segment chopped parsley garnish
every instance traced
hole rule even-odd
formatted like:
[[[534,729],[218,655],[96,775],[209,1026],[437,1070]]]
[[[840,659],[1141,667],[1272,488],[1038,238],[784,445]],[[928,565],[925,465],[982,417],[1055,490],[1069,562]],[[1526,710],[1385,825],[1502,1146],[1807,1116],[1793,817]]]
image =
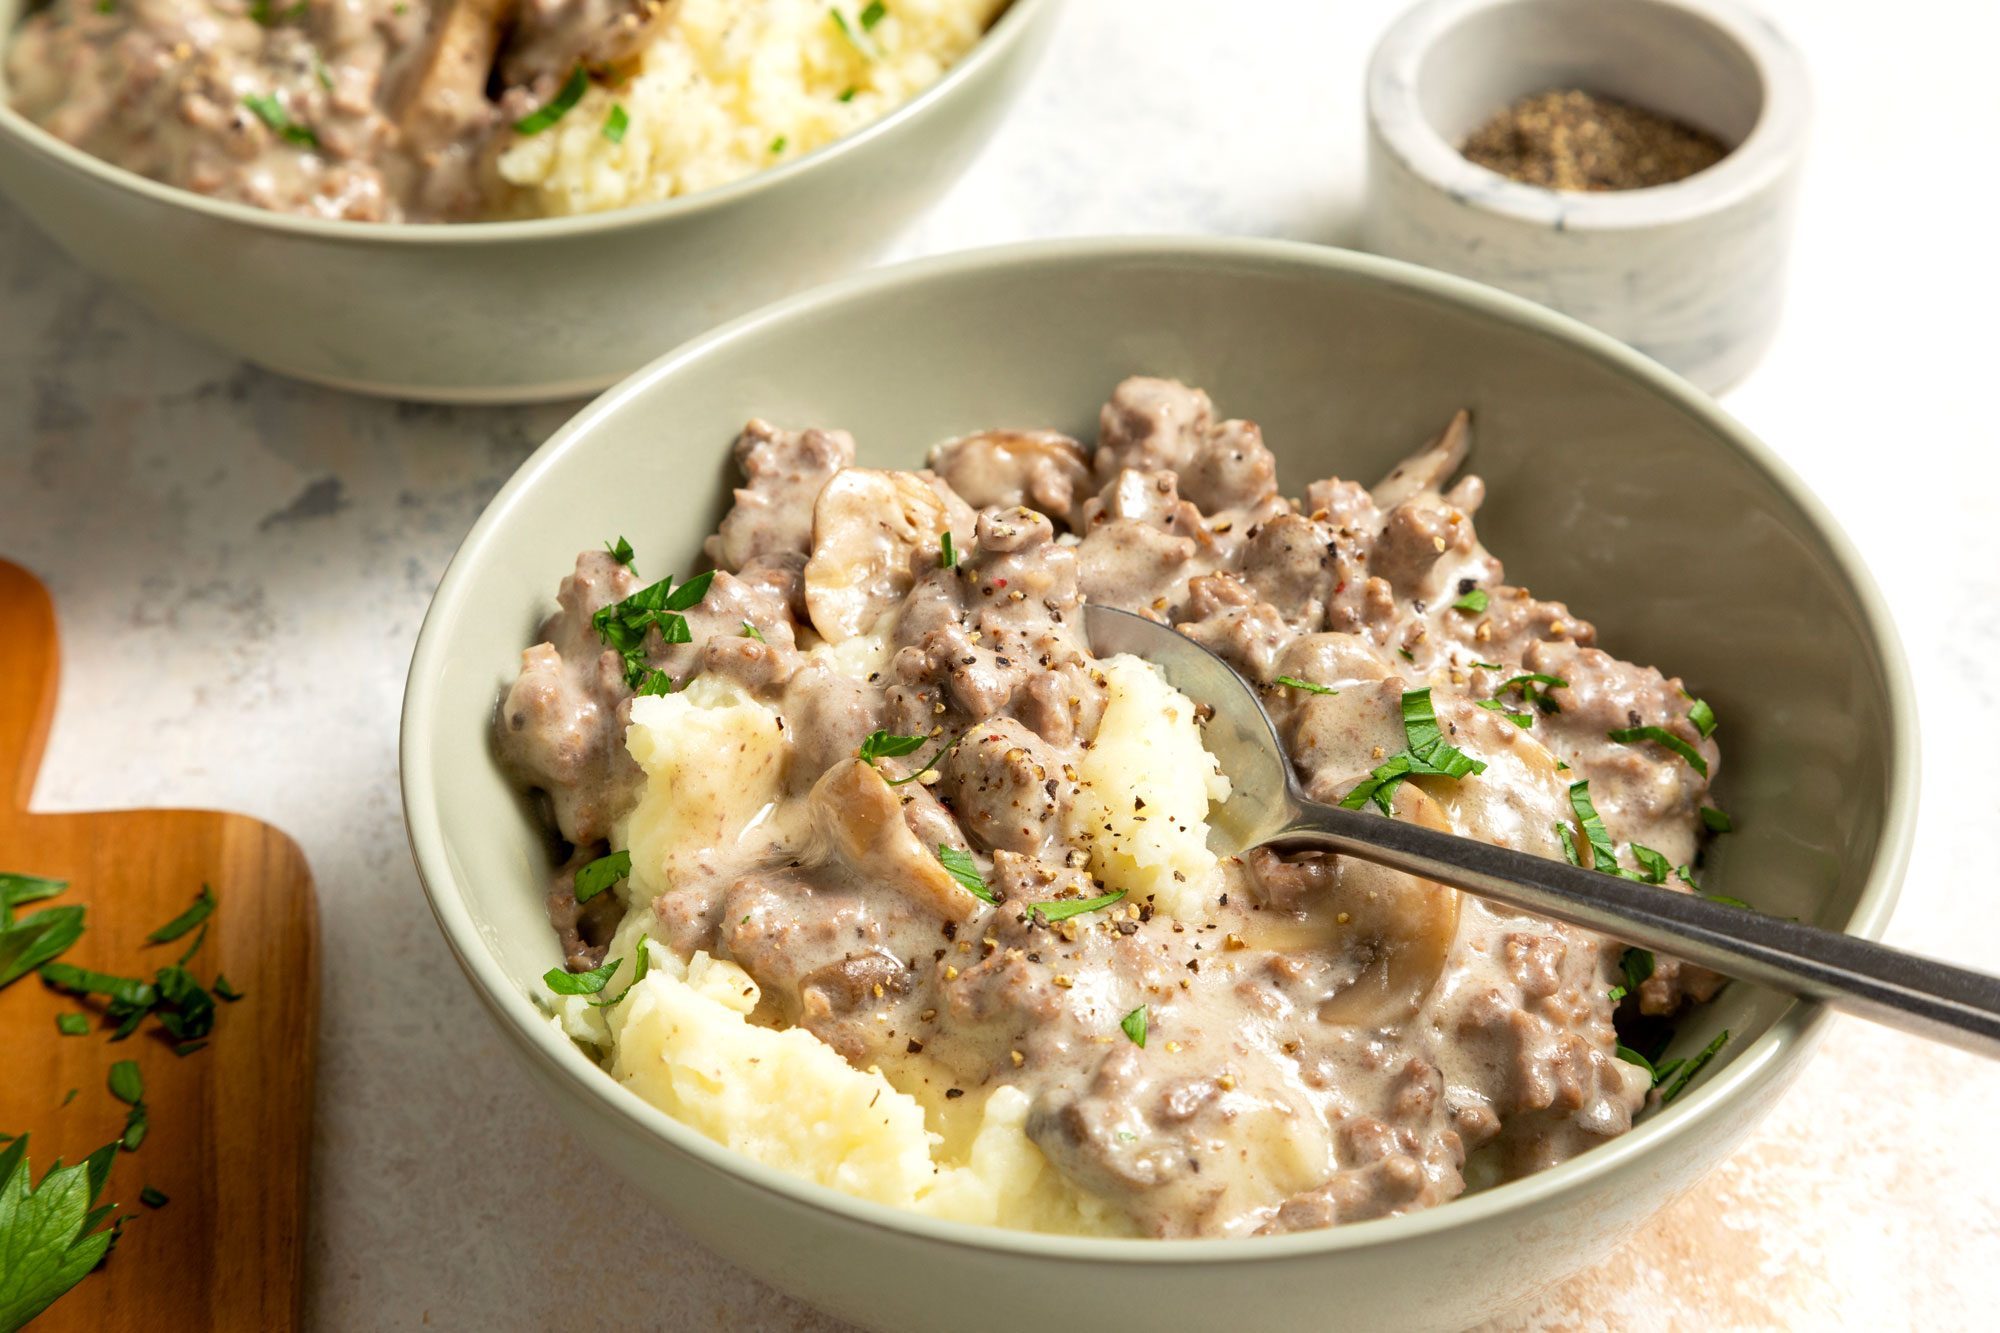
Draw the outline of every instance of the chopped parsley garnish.
[[[635,950],[635,966],[633,975],[624,990],[614,997],[598,997],[587,1001],[591,1006],[602,1008],[621,1003],[645,977],[649,969],[649,938],[642,936],[639,940]]]
[[[887,785],[893,787],[903,785],[921,778],[924,774],[933,770],[960,742],[964,738],[962,734],[943,745],[925,761],[902,778],[886,779]]]
[[[1643,881],[1650,884],[1664,884],[1670,871],[1670,863],[1661,853],[1636,843],[1630,843],[1629,849],[1634,858],[1640,864]]]
[[[864,30],[871,31],[886,16],[887,8],[882,0],[871,0],[860,14],[860,23]]]
[[[155,1209],[165,1206],[170,1200],[168,1195],[154,1187],[147,1185],[142,1188],[138,1200],[146,1207]]]
[[[115,1228],[98,1229],[114,1210],[112,1205],[97,1205],[116,1145],[110,1143],[77,1164],[52,1166],[35,1186],[27,1159],[28,1135],[21,1135],[0,1152],[0,1253],[6,1256],[5,1268],[0,1268],[0,1328],[22,1328],[95,1269],[115,1240]]]
[[[1712,707],[1704,700],[1694,699],[1686,716],[1704,739],[1711,737],[1719,724]]]
[[[549,128],[563,118],[583,96],[588,86],[588,76],[584,66],[579,62],[558,92],[549,102],[516,122],[513,127],[516,133],[525,136],[535,135]]]
[[[1275,684],[1305,691],[1312,694],[1333,696],[1339,693],[1337,689],[1313,683],[1288,675],[1280,675],[1275,678]]]
[[[1574,835],[1567,824],[1558,822],[1554,826],[1567,861],[1573,866],[1582,867],[1582,862]]]
[[[1621,1002],[1628,992],[1626,987],[1622,985],[1615,985],[1607,991],[1607,999],[1614,1006]]]
[[[1650,725],[1613,730],[1607,733],[1610,740],[1626,744],[1635,744],[1645,741],[1652,741],[1670,750],[1685,760],[1702,776],[1707,776],[1708,768],[1706,760],[1694,747],[1664,728]]]
[[[1592,853],[1593,868],[1601,872],[1617,874],[1620,870],[1612,842],[1591,798],[1588,779],[1569,785],[1569,801]]]
[[[855,86],[850,85],[839,94],[837,100],[842,103],[848,103],[852,101],[857,94],[858,90]]]
[[[615,561],[636,573],[634,549],[626,538],[621,535],[613,542],[605,542],[605,548]]]
[[[1560,713],[1560,708],[1547,692],[1550,688],[1568,688],[1568,682],[1561,678],[1539,673],[1516,675],[1499,685],[1495,698],[1502,696],[1510,689],[1519,688],[1525,702],[1533,704],[1545,713]],[[1538,685],[1546,688],[1537,690]]]
[[[1626,989],[1630,992],[1636,993],[1644,982],[1652,976],[1655,969],[1655,959],[1650,951],[1638,948],[1629,948],[1621,955],[1620,966],[1624,976]]]
[[[1728,814],[1717,808],[1704,806],[1700,810],[1700,817],[1705,827],[1712,832],[1719,834],[1733,831],[1733,822]]]
[[[1730,1032],[1725,1028],[1697,1055],[1684,1061],[1675,1062],[1679,1072],[1661,1094],[1661,1105],[1669,1104],[1685,1090],[1691,1081],[1719,1051],[1729,1038]],[[1672,1067],[1660,1071],[1659,1078],[1666,1078]]]
[[[14,907],[56,896],[67,887],[67,881],[51,879],[8,872],[0,872],[0,927],[14,923]]]
[[[200,950],[205,942],[209,927],[205,922],[200,928],[193,942],[180,956],[177,960],[178,965],[185,966]]]
[[[743,637],[747,637],[760,642],[766,642],[765,636],[756,625],[746,619],[741,622],[743,626]]]
[[[214,995],[227,1002],[234,1002],[243,998],[243,994],[235,989],[222,974],[218,974],[213,990]]]
[[[1059,900],[1033,903],[1029,905],[1030,913],[1041,918],[1046,923],[1053,923],[1111,906],[1125,898],[1125,890],[1120,889],[1095,898]]]
[[[1503,664],[1496,663],[1480,662],[1476,661],[1470,664],[1473,668],[1487,670],[1500,670],[1504,669]]]
[[[997,899],[981,877],[976,864],[970,854],[941,843],[937,849],[937,859],[957,883],[978,898],[990,904],[997,903]]]
[[[1142,1049],[1145,1047],[1148,1027],[1148,1008],[1143,1004],[1125,1015],[1120,1021],[1120,1027],[1129,1040]]]
[[[1486,765],[1445,742],[1434,712],[1430,687],[1402,694],[1401,703],[1407,750],[1390,758],[1347,794],[1339,803],[1345,809],[1359,809],[1372,800],[1384,814],[1392,814],[1394,791],[1406,777],[1418,775],[1444,776],[1456,780],[1484,772]]]
[[[1526,729],[1532,727],[1534,719],[1533,714],[1525,712],[1518,712],[1511,710],[1499,699],[1476,700],[1477,706],[1483,709],[1500,712],[1505,718],[1520,728]]]
[[[82,936],[85,908],[81,904],[41,909],[0,927],[0,987],[4,987],[38,968],[48,965]]]
[[[900,735],[877,729],[864,738],[857,751],[857,757],[872,767],[877,765],[877,760],[886,757],[897,757],[909,754],[920,748],[929,738],[924,735]]]
[[[554,993],[567,996],[599,994],[624,960],[614,958],[595,969],[579,973],[573,973],[559,967],[550,969],[543,977],[544,983]]]
[[[64,1036],[79,1036],[88,1035],[90,1028],[90,1020],[87,1014],[70,1012],[59,1014],[56,1019],[58,1031]]]
[[[574,899],[579,904],[587,902],[629,875],[631,870],[631,856],[629,850],[621,850],[596,859],[583,866],[576,872],[574,884]]]
[[[1475,588],[1465,593],[1451,604],[1453,609],[1472,614],[1484,613],[1489,603],[1489,593],[1484,589]]]
[[[636,697],[651,697],[668,695],[674,692],[674,683],[671,676],[662,669],[647,668],[640,678],[634,692]]]
[[[301,20],[309,13],[306,0],[300,0],[281,12],[274,12],[271,0],[252,0],[248,12],[253,20],[263,26],[269,27],[283,21]],[[113,12],[101,7],[100,12]]]
[[[217,903],[210,885],[203,884],[200,892],[191,906],[171,921],[149,934],[146,938],[148,943],[167,943],[177,939],[205,921]]]
[[[244,96],[242,104],[283,139],[297,146],[318,148],[318,138],[309,127],[293,122],[274,94],[257,94]]]
[[[602,137],[614,144],[622,143],[629,127],[629,116],[622,104],[614,103],[610,109],[601,130]]]
[[[108,1076],[108,1086],[113,1095],[129,1105],[136,1105],[142,1101],[144,1096],[143,1076],[135,1060],[121,1060],[113,1063]]]
[[[692,634],[682,613],[701,602],[714,579],[712,570],[675,586],[671,576],[637,591],[621,601],[605,606],[593,614],[591,623],[601,640],[624,657],[627,686],[636,690],[643,683],[651,683],[644,652],[649,630],[656,627],[664,644],[692,642]]]
[[[1654,1064],[1645,1055],[1620,1043],[1615,1047],[1617,1058],[1638,1066],[1644,1070],[1653,1084],[1657,1085],[1659,1076]]]
[[[956,568],[958,561],[958,556],[956,551],[952,532],[948,529],[940,534],[940,552],[939,563],[940,567],[947,570]]]
[[[1755,911],[1753,907],[1745,901],[1725,895],[1715,894],[1704,894],[1703,896],[1709,900],[1724,905],[1744,910]]]
[[[782,153],[786,147],[788,142],[787,136],[780,134],[773,139],[769,146],[769,152],[774,155]]]

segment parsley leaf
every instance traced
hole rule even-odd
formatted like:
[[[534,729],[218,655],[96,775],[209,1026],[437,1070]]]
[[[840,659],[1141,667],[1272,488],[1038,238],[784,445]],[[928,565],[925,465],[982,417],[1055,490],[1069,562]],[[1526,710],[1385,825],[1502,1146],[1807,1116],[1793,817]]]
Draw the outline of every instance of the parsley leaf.
[[[635,967],[633,975],[624,990],[614,997],[599,997],[586,1001],[593,1007],[605,1008],[622,1002],[645,977],[649,969],[649,938],[641,935],[635,950]]]
[[[1453,609],[1472,614],[1484,613],[1489,603],[1489,593],[1484,589],[1475,588],[1461,596],[1451,604]]]
[[[701,602],[714,578],[711,570],[675,587],[671,575],[595,612],[590,622],[602,641],[619,652],[625,661],[626,684],[635,691],[647,686],[652,693],[671,692],[661,688],[646,660],[646,643],[649,629],[657,628],[664,644],[692,642],[692,636],[682,612]]]
[[[1615,1006],[1629,993],[1624,985],[1615,985],[1606,992],[1608,1001]]]
[[[273,131],[286,141],[297,146],[318,148],[317,136],[309,127],[293,122],[276,96],[272,94],[245,95],[241,102]]]
[[[142,1188],[139,1197],[139,1201],[148,1208],[157,1209],[164,1206],[170,1201],[169,1196],[152,1186],[147,1185]]]
[[[67,881],[50,879],[0,871],[0,926],[11,925],[14,920],[13,908],[57,895],[67,887]]]
[[[883,0],[870,0],[860,15],[860,23],[864,30],[872,31],[875,26],[886,16],[887,8]]]
[[[586,902],[613,886],[616,882],[629,876],[631,869],[631,856],[629,850],[622,850],[594,860],[581,867],[576,873],[574,883],[574,899],[579,904]]]
[[[41,909],[0,928],[0,987],[4,987],[37,968],[47,965],[80,938],[84,928],[84,907],[79,904]]]
[[[1650,951],[1637,948],[1628,948],[1621,956],[1620,965],[1628,992],[1637,992],[1642,984],[1653,975],[1656,960]]]
[[[1641,867],[1643,881],[1650,884],[1664,884],[1670,869],[1670,863],[1661,853],[1636,843],[1631,843],[1628,848]]]
[[[218,974],[212,992],[219,998],[225,1001],[234,1002],[243,998],[243,994],[235,989],[222,974]]]
[[[513,128],[519,135],[528,136],[537,134],[549,128],[560,120],[580,101],[588,86],[588,77],[584,66],[579,62],[561,88],[551,100],[535,111],[515,122]]]
[[[1710,831],[1718,834],[1733,832],[1733,822],[1728,814],[1717,808],[1704,806],[1699,809],[1703,825]]]
[[[1280,675],[1275,678],[1275,684],[1305,691],[1312,694],[1333,696],[1340,692],[1336,689],[1313,683],[1289,675]]]
[[[171,921],[146,936],[148,943],[166,943],[177,939],[205,921],[214,910],[216,900],[210,885],[203,884],[200,892],[191,906]]]
[[[1485,772],[1486,764],[1467,755],[1444,741],[1433,707],[1430,686],[1420,690],[1403,692],[1401,706],[1409,753],[1420,766],[1412,768],[1413,772],[1436,774],[1458,779]]]
[[[1657,1085],[1659,1077],[1656,1067],[1645,1055],[1620,1043],[1615,1047],[1617,1058],[1638,1066],[1644,1070],[1653,1084]]]
[[[552,992],[561,995],[595,995],[602,991],[605,985],[624,960],[615,958],[595,969],[580,973],[572,973],[560,967],[550,969],[544,976],[544,982]]]
[[[840,8],[832,7],[829,11],[831,21],[853,49],[864,58],[872,60],[878,55],[873,39],[867,35],[866,28],[851,24]]]
[[[1546,691],[1556,688],[1567,688],[1569,683],[1564,679],[1542,673],[1530,673],[1515,676],[1503,682],[1496,692],[1496,699],[1515,687],[1520,689],[1525,702],[1533,704],[1545,713],[1556,713],[1561,711],[1559,706]],[[1546,687],[1538,691],[1537,685]]]
[[[746,619],[741,622],[743,626],[742,636],[750,638],[760,642],[766,642],[765,637],[756,625]]]
[[[601,130],[602,137],[613,144],[621,144],[629,127],[629,116],[622,104],[614,103],[607,115],[606,120]]]
[[[1711,737],[1719,724],[1712,707],[1704,700],[1694,699],[1686,716],[1704,739]]]
[[[1095,898],[1056,900],[1029,904],[1030,913],[1039,917],[1046,923],[1052,923],[1105,908],[1117,903],[1125,897],[1125,890],[1120,889]]]
[[[1679,1063],[1679,1073],[1661,1095],[1661,1105],[1668,1104],[1680,1095],[1699,1072],[1719,1051],[1729,1038],[1730,1032],[1724,1028],[1698,1055]]]
[[[613,542],[605,542],[605,550],[619,563],[636,573],[634,549],[622,534]]]
[[[31,1185],[27,1157],[28,1136],[22,1135],[0,1154],[0,1253],[7,1261],[0,1264],[0,1328],[21,1328],[90,1273],[107,1253],[115,1234],[109,1229],[95,1229],[108,1213],[95,1207],[106,1174],[96,1154],[77,1165],[52,1167],[37,1186]]]
[[[886,757],[896,757],[909,754],[920,748],[929,737],[922,735],[897,735],[878,728],[863,739],[856,756],[872,767],[877,766],[877,760]]]
[[[1609,731],[1607,735],[1612,741],[1628,744],[1650,741],[1657,743],[1677,754],[1705,778],[1708,772],[1707,761],[1694,747],[1664,728],[1657,726],[1640,726]]]
[[[1588,779],[1571,784],[1569,788],[1570,803],[1592,852],[1593,868],[1601,872],[1617,874],[1620,869],[1610,837],[1591,799]]]
[[[128,1059],[115,1062],[108,1073],[108,1086],[111,1093],[120,1100],[130,1105],[137,1105],[143,1100],[144,1092],[143,1076],[136,1062]]]
[[[90,1017],[85,1013],[67,1012],[57,1015],[56,1022],[58,1030],[64,1036],[79,1036],[88,1035],[90,1028]]]
[[[647,669],[641,677],[634,692],[636,697],[654,697],[668,695],[674,693],[674,681],[663,669]]]
[[[957,883],[978,898],[990,904],[998,901],[981,876],[971,854],[941,843],[937,850],[938,860]]]
[[[1501,712],[1503,716],[1520,728],[1525,729],[1532,727],[1534,719],[1533,713],[1510,711],[1500,699],[1486,699],[1476,701],[1477,706],[1483,709]]]
[[[903,777],[885,780],[890,787],[900,786],[919,779],[926,773],[931,771],[964,739],[962,734],[945,743],[928,759]]]
[[[948,529],[941,533],[939,562],[940,568],[949,570],[957,568],[958,560],[952,532]]]
[[[1146,1044],[1148,1024],[1148,1008],[1143,1004],[1125,1015],[1120,1021],[1121,1030],[1134,1044],[1143,1049]]]

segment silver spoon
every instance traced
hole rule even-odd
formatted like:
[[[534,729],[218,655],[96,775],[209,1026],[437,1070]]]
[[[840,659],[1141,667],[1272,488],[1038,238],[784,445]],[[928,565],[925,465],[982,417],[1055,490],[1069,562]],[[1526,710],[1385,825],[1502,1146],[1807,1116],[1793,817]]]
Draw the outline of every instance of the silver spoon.
[[[1086,607],[1086,629],[1097,657],[1126,653],[1148,660],[1195,703],[1213,709],[1203,738],[1232,784],[1231,796],[1211,817],[1212,841],[1225,854],[1267,845],[1275,850],[1323,850],[1352,855],[1529,912],[1575,924],[1718,972],[1840,1008],[1871,1020],[1989,1056],[2000,1057],[2000,980],[1854,937],[1457,836],[1368,812],[1319,804],[1304,796],[1278,736],[1253,689],[1222,659],[1170,628],[1129,612],[1093,604]]]

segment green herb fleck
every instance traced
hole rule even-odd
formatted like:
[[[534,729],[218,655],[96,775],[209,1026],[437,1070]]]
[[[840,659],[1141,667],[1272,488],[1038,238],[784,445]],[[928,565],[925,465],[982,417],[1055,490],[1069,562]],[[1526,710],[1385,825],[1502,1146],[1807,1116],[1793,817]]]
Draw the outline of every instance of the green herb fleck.
[[[223,975],[218,974],[213,990],[214,994],[225,1001],[234,1002],[241,999],[243,995],[232,986]]]
[[[1593,868],[1601,872],[1616,874],[1620,869],[1609,834],[1595,808],[1590,794],[1588,779],[1571,784],[1569,788],[1569,799],[1581,829],[1591,849]]]
[[[596,859],[579,868],[575,875],[574,898],[579,904],[587,902],[629,875],[631,871],[631,856],[629,850],[621,850]]]
[[[1718,808],[1703,806],[1700,810],[1700,816],[1703,824],[1709,831],[1719,834],[1732,832],[1734,827],[1730,816]]]
[[[710,570],[676,587],[670,576],[594,613],[590,623],[602,641],[619,652],[624,660],[627,686],[637,690],[642,683],[653,684],[646,659],[646,644],[649,630],[657,629],[664,644],[692,642],[692,635],[682,613],[703,600],[714,577]]]
[[[886,16],[887,9],[882,0],[870,0],[860,15],[860,23],[864,30],[872,31],[877,24]]]
[[[66,881],[0,871],[0,927],[14,923],[14,907],[56,896],[68,886]]]
[[[310,128],[292,121],[275,95],[269,94],[245,95],[242,103],[281,138],[297,146],[318,148],[318,139]]]
[[[1693,746],[1664,728],[1657,726],[1640,726],[1609,731],[1607,735],[1613,741],[1626,744],[1635,744],[1645,741],[1651,741],[1663,746],[1681,757],[1700,774],[1705,777],[1709,771],[1706,760]]]
[[[742,621],[743,629],[743,637],[747,637],[760,642],[766,642],[765,637],[756,625],[746,619]]]
[[[1697,1055],[1679,1064],[1679,1073],[1661,1094],[1661,1102],[1663,1106],[1670,1103],[1686,1089],[1691,1081],[1719,1051],[1730,1037],[1729,1031],[1725,1028]]]
[[[1520,728],[1525,729],[1532,727],[1534,719],[1533,713],[1510,711],[1500,699],[1486,699],[1475,701],[1477,706],[1483,709],[1500,712],[1505,718]]]
[[[1628,993],[1627,988],[1622,985],[1615,985],[1607,991],[1607,999],[1614,1006],[1621,1002]]]
[[[1711,737],[1719,725],[1712,707],[1704,700],[1694,699],[1687,715],[1703,739]]]
[[[674,692],[674,683],[672,677],[662,669],[648,668],[640,678],[634,692],[636,697],[655,697],[668,695]]]
[[[938,860],[957,883],[978,898],[990,904],[998,901],[981,877],[976,864],[969,853],[940,843],[937,850]]]
[[[1548,693],[1549,689],[1568,687],[1568,682],[1561,678],[1539,673],[1529,673],[1515,676],[1503,682],[1496,692],[1496,698],[1505,694],[1508,690],[1517,688],[1521,691],[1524,701],[1533,704],[1545,713],[1556,713],[1561,711],[1559,706]],[[1537,685],[1546,687],[1538,691]]]
[[[888,785],[892,787],[903,785],[921,778],[924,774],[933,770],[947,754],[954,750],[963,738],[963,734],[944,744],[925,761],[901,778],[886,779]]]
[[[613,542],[605,542],[605,548],[615,561],[636,573],[634,549],[626,538],[621,535]]]
[[[1638,948],[1629,948],[1621,955],[1620,964],[1627,990],[1636,993],[1644,982],[1654,974],[1656,960],[1650,951]]]
[[[1641,877],[1644,882],[1651,884],[1664,884],[1670,869],[1670,863],[1661,853],[1637,843],[1631,843],[1628,848],[1641,868]]]
[[[1476,588],[1467,592],[1452,603],[1453,609],[1471,614],[1483,613],[1487,609],[1489,602],[1489,593],[1484,589]]]
[[[601,131],[602,137],[613,144],[622,143],[629,127],[629,116],[622,104],[614,103],[608,113]]]
[[[165,1206],[170,1200],[169,1196],[151,1185],[142,1187],[138,1200],[146,1207],[155,1209]]]
[[[1125,1035],[1136,1045],[1141,1048],[1145,1048],[1148,1026],[1148,1007],[1143,1004],[1125,1015],[1120,1022],[1120,1026]]]
[[[97,1229],[112,1209],[97,1206],[114,1144],[71,1166],[54,1165],[34,1186],[27,1157],[28,1135],[21,1135],[0,1153],[0,1251],[7,1259],[0,1271],[0,1328],[21,1329],[85,1277],[101,1262],[115,1237],[112,1229]]]
[[[1652,1061],[1641,1053],[1620,1043],[1615,1049],[1618,1058],[1642,1068],[1655,1085],[1658,1081],[1658,1072]]]
[[[1275,678],[1275,684],[1305,691],[1312,694],[1333,696],[1340,692],[1336,689],[1287,675],[1281,675]]]
[[[204,884],[191,906],[175,918],[146,937],[148,943],[166,943],[177,939],[205,921],[215,908],[216,900],[210,885]]]
[[[567,996],[599,994],[624,960],[614,958],[597,968],[586,972],[573,973],[559,967],[550,969],[543,977],[545,985],[554,993]]]
[[[0,988],[10,984],[30,972],[47,965],[78,940],[83,932],[85,909],[80,904],[41,909],[0,927]]]
[[[837,100],[842,103],[849,103],[854,99],[857,94],[858,89],[854,86],[850,85],[839,94]]]
[[[88,1015],[81,1013],[66,1012],[58,1015],[56,1019],[57,1029],[64,1036],[81,1036],[88,1035],[90,1028],[90,1019]]]
[[[512,126],[517,133],[524,136],[535,135],[551,127],[565,116],[583,96],[588,86],[588,77],[584,67],[580,62],[554,97],[540,108],[519,120]]]
[[[598,997],[587,1001],[591,1006],[602,1008],[618,1004],[629,995],[634,987],[643,981],[649,969],[649,938],[642,936],[639,940],[635,950],[635,966],[633,976],[624,990],[614,997]]]
[[[788,137],[781,134],[773,138],[769,146],[769,152],[774,155],[782,153],[788,144]]]
[[[953,535],[950,530],[945,530],[940,536],[940,552],[939,563],[940,567],[947,570],[956,568],[958,561],[958,556],[955,548]]]
[[[1046,923],[1052,923],[1112,906],[1125,897],[1125,890],[1120,889],[1095,898],[1046,901],[1030,904],[1029,910],[1032,915],[1038,916]]]
[[[856,756],[872,767],[877,765],[878,758],[905,756],[920,748],[929,737],[922,735],[899,735],[878,728],[863,739]]]

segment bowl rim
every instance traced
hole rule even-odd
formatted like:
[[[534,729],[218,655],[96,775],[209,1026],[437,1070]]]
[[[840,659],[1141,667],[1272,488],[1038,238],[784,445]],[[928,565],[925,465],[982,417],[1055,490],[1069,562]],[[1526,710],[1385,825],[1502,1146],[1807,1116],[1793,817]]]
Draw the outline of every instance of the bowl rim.
[[[1715,165],[1675,182],[1639,189],[1599,192],[1563,191],[1517,181],[1468,160],[1436,130],[1418,103],[1421,67],[1438,41],[1468,20],[1491,11],[1523,8],[1546,0],[1425,0],[1402,14],[1386,31],[1371,54],[1365,77],[1367,120],[1372,139],[1397,158],[1418,181],[1471,210],[1560,231],[1620,232],[1674,225],[1713,216],[1764,194],[1804,158],[1810,114],[1810,86],[1802,54],[1772,21],[1730,0],[1630,0],[1626,3],[1673,11],[1706,23],[1748,59],[1762,88],[1762,106],[1749,134]]]
[[[1188,262],[1274,271],[1333,270],[1462,306],[1533,333],[1574,344],[1688,412],[1738,452],[1803,513],[1855,597],[1889,697],[1890,774],[1881,841],[1847,930],[1879,938],[1897,896],[1915,832],[1919,773],[1915,699],[1902,646],[1878,586],[1837,521],[1778,456],[1698,389],[1642,354],[1568,317],[1497,289],[1399,261],[1298,242],[1243,238],[1108,237],[1029,242],[956,253],[870,271],[785,299],[712,330],[659,357],[586,406],[525,460],[482,512],[445,570],[419,632],[406,685],[399,750],[406,828],[421,883],[448,946],[505,1033],[552,1078],[634,1131],[790,1204],[916,1241],[1065,1263],[1267,1262],[1395,1244],[1514,1214],[1595,1189],[1628,1165],[1735,1113],[1739,1105],[1795,1074],[1831,1016],[1823,1005],[1795,1001],[1752,1043],[1686,1097],[1621,1136],[1549,1169],[1418,1212],[1280,1236],[1202,1239],[1103,1238],[1029,1232],[931,1217],[854,1197],[758,1163],[680,1123],[609,1077],[502,973],[451,874],[434,792],[439,770],[430,751],[441,661],[448,655],[468,574],[513,508],[561,456],[663,378],[800,315],[977,271],[1131,262]]]
[[[0,96],[0,132],[59,165],[117,190],[256,230],[359,245],[427,245],[554,240],[665,223],[684,216],[730,207],[803,174],[828,168],[930,111],[1016,47],[1059,0],[1011,0],[968,51],[933,83],[882,116],[799,157],[722,184],[675,197],[600,212],[510,220],[437,223],[407,222],[358,222],[282,213],[204,195],[151,179],[73,146],[26,118]],[[11,32],[0,32],[0,44],[11,38]]]

